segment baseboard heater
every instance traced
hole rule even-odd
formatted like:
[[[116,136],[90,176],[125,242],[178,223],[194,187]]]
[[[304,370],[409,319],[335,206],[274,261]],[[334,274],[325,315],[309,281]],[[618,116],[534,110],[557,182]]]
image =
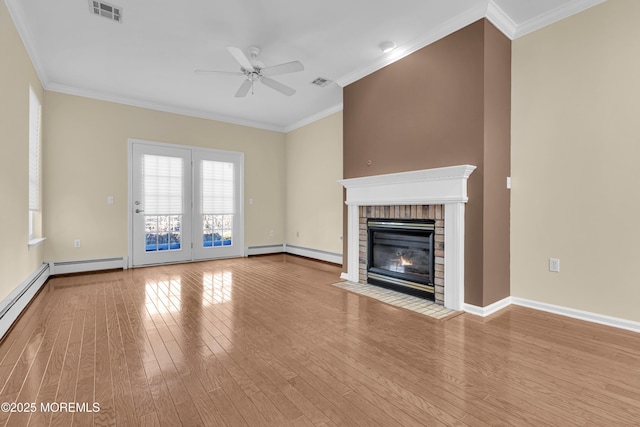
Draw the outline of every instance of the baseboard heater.
[[[248,256],[260,255],[280,253],[284,252],[284,244],[277,244],[275,245],[267,245],[259,246],[247,247],[246,254]]]
[[[342,265],[342,261],[343,259],[342,254],[339,254],[326,251],[302,247],[293,245],[285,244],[285,252],[291,254],[302,256],[323,261]]]
[[[337,264],[342,264],[342,255],[326,251],[292,245],[286,244],[279,244],[277,245],[271,245],[248,247],[246,252],[247,256],[283,253],[287,253]]]
[[[121,257],[119,258],[111,258],[87,260],[66,261],[52,262],[50,263],[51,269],[51,275],[65,274],[114,269],[128,269],[128,262],[127,257]]]
[[[43,264],[13,291],[0,305],[0,340],[6,333],[32,299],[41,288],[50,276],[50,264]]]

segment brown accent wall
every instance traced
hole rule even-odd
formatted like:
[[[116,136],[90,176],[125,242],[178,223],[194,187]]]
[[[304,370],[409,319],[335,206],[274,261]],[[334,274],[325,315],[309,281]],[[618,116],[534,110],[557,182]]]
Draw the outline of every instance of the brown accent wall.
[[[483,246],[483,307],[510,295],[510,191],[506,187],[506,177],[511,175],[510,169],[511,99],[511,41],[485,19],[484,24],[485,29],[484,108],[484,196],[483,229],[484,233]]]
[[[496,183],[501,182],[503,187],[510,168],[509,142],[510,92],[510,41],[484,19],[462,29],[344,88],[344,178],[350,178],[463,164],[478,166],[468,181],[469,202],[466,207],[465,262],[465,302],[480,306],[489,305],[491,299],[509,289],[508,193],[502,194]],[[487,201],[499,201],[497,207],[486,208]],[[499,232],[499,239],[484,239],[494,232]],[[485,96],[486,91],[497,91],[495,95]],[[496,250],[496,254],[486,254],[486,250]],[[500,271],[485,272],[498,266]]]

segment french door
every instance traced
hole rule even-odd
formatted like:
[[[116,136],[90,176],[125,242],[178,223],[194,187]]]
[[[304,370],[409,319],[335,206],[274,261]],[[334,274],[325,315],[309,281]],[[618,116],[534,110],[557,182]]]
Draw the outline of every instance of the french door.
[[[134,140],[130,140],[131,150],[131,218],[130,251],[132,255],[131,266],[137,266],[229,257],[244,256],[242,189],[243,181],[243,153],[191,148]]]

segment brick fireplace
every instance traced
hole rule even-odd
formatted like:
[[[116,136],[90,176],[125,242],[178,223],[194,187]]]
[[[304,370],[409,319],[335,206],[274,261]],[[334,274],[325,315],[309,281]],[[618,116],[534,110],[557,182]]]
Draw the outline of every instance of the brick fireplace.
[[[467,200],[467,179],[476,167],[469,165],[456,166],[340,180],[340,183],[347,189],[348,220],[347,274],[343,274],[343,278],[353,282],[366,283],[367,218],[390,218],[427,219],[436,221],[435,246],[436,255],[434,284],[436,302],[454,310],[462,310],[464,301],[464,207]]]

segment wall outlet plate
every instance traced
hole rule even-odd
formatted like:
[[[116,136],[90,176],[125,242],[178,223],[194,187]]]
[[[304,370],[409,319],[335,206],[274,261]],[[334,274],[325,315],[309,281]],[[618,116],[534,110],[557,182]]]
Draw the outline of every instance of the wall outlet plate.
[[[549,271],[554,272],[559,272],[560,270],[560,260],[557,258],[550,258],[549,261]]]

